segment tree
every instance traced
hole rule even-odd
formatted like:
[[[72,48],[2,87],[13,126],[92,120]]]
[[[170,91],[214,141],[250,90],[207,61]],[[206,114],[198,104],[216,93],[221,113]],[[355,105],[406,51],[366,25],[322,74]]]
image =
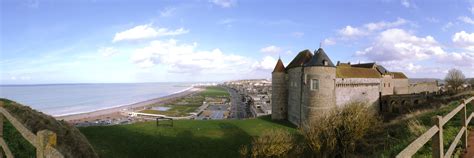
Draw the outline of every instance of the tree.
[[[469,80],[469,84],[472,86],[470,87],[474,87],[474,78],[472,78]]]
[[[446,85],[450,86],[455,90],[457,90],[462,84],[466,82],[464,74],[460,70],[456,69],[453,68],[448,71],[448,73],[445,78]]]

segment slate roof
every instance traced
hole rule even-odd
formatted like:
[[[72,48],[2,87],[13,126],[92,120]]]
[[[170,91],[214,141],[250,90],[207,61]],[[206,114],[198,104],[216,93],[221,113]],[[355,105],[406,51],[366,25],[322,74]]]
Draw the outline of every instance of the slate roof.
[[[331,60],[330,59],[327,55],[322,48],[319,48],[314,54],[310,61],[309,60],[306,64],[305,62],[305,66],[320,66],[331,67],[335,67]],[[327,65],[324,65],[324,61],[328,62],[327,63]]]
[[[374,68],[375,64],[376,66],[375,62],[373,63],[368,63],[356,64],[350,65],[353,67],[368,68]]]
[[[381,74],[389,73],[389,71],[382,66],[381,65],[377,65],[376,68]]]
[[[286,70],[288,70],[292,68],[297,67],[303,66],[303,64],[307,62],[311,59],[313,55],[310,50],[303,50],[287,65]]]
[[[283,63],[281,59],[279,58],[275,67],[273,71],[274,72],[285,72],[285,68]]]
[[[369,68],[352,67],[346,66],[337,66],[336,69],[336,77],[339,78],[381,78],[381,75],[377,70]]]
[[[407,75],[406,77],[404,73],[400,72],[390,72],[390,74],[393,74],[393,78],[396,79],[408,79]]]

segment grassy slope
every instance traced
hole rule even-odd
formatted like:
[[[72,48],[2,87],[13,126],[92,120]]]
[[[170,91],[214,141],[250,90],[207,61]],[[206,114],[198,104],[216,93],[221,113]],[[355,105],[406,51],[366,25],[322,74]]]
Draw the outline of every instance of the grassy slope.
[[[15,157],[32,157],[36,154],[36,150],[34,146],[31,144],[25,139],[23,137],[13,126],[13,125],[9,123],[5,118],[4,120],[4,133],[3,137],[5,140],[10,150],[11,150]]]
[[[174,120],[174,127],[157,127],[155,122],[147,122],[120,126],[90,127],[80,128],[81,131],[89,140],[101,157],[238,157],[238,151],[241,146],[245,144],[249,144],[252,136],[257,136],[267,129],[276,128],[281,128],[289,130],[293,132],[297,131],[287,122],[276,122],[270,121],[270,116],[260,118],[244,120],[208,120],[204,121],[194,120]]]
[[[97,157],[97,155],[85,137],[81,134],[79,130],[72,126],[62,121],[58,121],[54,118],[32,109],[30,107],[21,105],[15,102],[5,99],[0,98],[0,104],[14,117],[33,133],[36,133],[41,130],[47,129],[56,133],[57,135],[57,149],[66,157]],[[16,157],[35,157],[35,148],[21,136],[21,135],[8,121],[4,121],[4,137],[6,142]]]
[[[174,105],[174,103],[169,104],[165,105],[159,105],[165,107],[170,107],[170,109],[166,111],[150,110],[142,110],[143,113],[160,114],[175,117],[185,116],[189,115],[189,113],[196,111],[197,108],[202,105],[202,103],[206,97],[228,96],[230,95],[227,91],[227,90],[221,87],[206,87],[206,89],[198,94],[198,96],[182,98],[174,102],[177,103],[175,102],[185,101],[189,103],[185,105]]]
[[[417,120],[428,129],[432,126],[431,118],[436,115],[444,116],[447,114],[459,105],[459,102],[456,101],[451,103],[447,106],[445,106],[437,110],[433,110],[422,113],[416,116],[387,125],[381,131],[369,137],[378,145],[372,146],[376,149],[370,149],[374,152],[374,156],[381,157],[393,157],[396,155],[406,147],[420,135],[413,135],[410,131],[407,124],[409,120]],[[443,126],[444,130],[443,134],[444,136],[445,152],[449,147],[457,133],[460,129],[461,121],[461,117],[459,112],[456,116],[451,119],[448,123]],[[430,141],[419,151],[418,151],[415,157],[431,157],[431,141]],[[467,109],[469,115],[473,110],[472,105],[468,104]]]

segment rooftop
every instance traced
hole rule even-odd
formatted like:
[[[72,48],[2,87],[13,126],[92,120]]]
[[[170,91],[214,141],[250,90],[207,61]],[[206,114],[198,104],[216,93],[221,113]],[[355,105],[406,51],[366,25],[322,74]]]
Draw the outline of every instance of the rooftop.
[[[381,78],[381,75],[377,70],[373,69],[356,67],[342,66],[337,66],[336,69],[336,77],[339,78]]]

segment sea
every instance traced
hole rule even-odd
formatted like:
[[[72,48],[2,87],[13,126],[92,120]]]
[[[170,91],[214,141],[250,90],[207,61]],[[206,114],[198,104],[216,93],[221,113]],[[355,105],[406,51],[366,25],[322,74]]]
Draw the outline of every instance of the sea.
[[[60,116],[94,111],[127,105],[169,95],[187,90],[192,88],[193,83],[105,83],[103,84],[50,84],[28,85],[0,85],[0,98],[6,98],[31,107],[32,108],[47,114],[54,116]]]

